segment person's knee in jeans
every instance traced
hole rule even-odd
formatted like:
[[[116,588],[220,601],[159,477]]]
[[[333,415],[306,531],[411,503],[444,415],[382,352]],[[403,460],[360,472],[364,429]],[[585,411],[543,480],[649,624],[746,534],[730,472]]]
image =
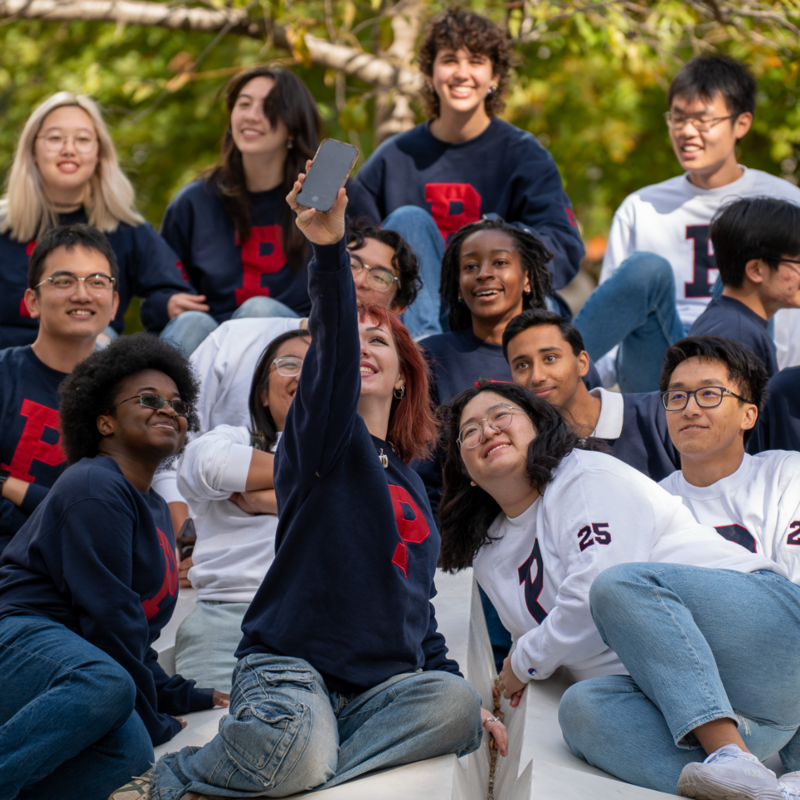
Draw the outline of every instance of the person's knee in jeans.
[[[184,353],[188,358],[207,336],[219,326],[216,319],[207,312],[195,311],[183,311],[182,313],[171,319],[158,336],[170,342]]]
[[[104,727],[108,732],[121,728],[133,714],[136,697],[136,687],[128,672],[118,664],[110,659],[106,661],[94,661],[73,670],[70,679],[75,691],[85,697],[84,710],[87,727]]]
[[[450,673],[438,671],[428,673],[438,684],[437,691],[442,699],[441,713],[448,721],[448,731],[451,735],[453,744],[451,751],[459,757],[476,751],[482,742],[483,728],[481,722],[481,698],[474,687],[466,680]]]
[[[254,296],[243,302],[236,311],[232,314],[231,319],[254,318],[299,318],[298,314],[285,304],[269,296]]]

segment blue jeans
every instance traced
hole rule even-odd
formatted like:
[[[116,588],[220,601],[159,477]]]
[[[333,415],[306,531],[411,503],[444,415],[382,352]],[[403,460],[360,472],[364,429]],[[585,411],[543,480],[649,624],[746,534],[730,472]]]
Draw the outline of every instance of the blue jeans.
[[[177,347],[188,357],[211,332],[220,325],[210,313],[195,311],[185,311],[170,320],[161,332],[159,337],[168,340]],[[267,296],[256,296],[247,300],[231,315],[231,319],[250,318],[299,318],[298,314],[281,302]]]
[[[439,291],[441,276],[441,265],[445,249],[445,244],[433,218],[426,210],[415,206],[403,206],[390,213],[383,222],[382,228],[398,232],[411,248],[417,258],[422,286],[413,304],[399,317],[412,336],[416,340],[448,330],[446,322],[446,312],[440,299]]]
[[[113,790],[147,769],[154,756],[150,737],[134,708],[136,689],[128,673],[109,656],[60,624],[43,617],[15,616],[0,620],[0,674],[4,677],[0,699],[0,800],[56,798],[67,800],[105,800]]]
[[[778,752],[789,771],[800,770],[800,643],[800,587],[772,572],[749,573],[664,563],[614,565],[596,577],[590,593],[592,616],[603,639],[619,656],[631,675],[588,679],[569,688],[562,699],[558,715],[565,741],[575,754],[626,782],[673,794],[682,768],[707,756],[691,731],[703,724],[723,717],[736,721],[747,747],[762,760]]]
[[[461,756],[478,749],[482,736],[479,695],[466,680],[445,672],[426,672],[398,675],[359,695],[343,695],[330,691],[317,671],[303,659],[257,653],[240,660],[234,673],[229,715],[222,718],[218,735],[203,748],[189,747],[161,758],[155,766],[149,800],[176,800],[189,791],[223,797],[281,797],[317,788],[328,788],[375,769],[390,767],[449,753]]]
[[[589,355],[595,362],[619,344],[619,349],[616,360],[617,378],[622,392],[647,392],[657,390],[664,354],[671,345],[686,335],[687,330],[677,314],[674,273],[668,261],[662,257],[651,253],[637,252],[624,261],[607,280],[594,290],[578,314],[574,323],[582,335]]]

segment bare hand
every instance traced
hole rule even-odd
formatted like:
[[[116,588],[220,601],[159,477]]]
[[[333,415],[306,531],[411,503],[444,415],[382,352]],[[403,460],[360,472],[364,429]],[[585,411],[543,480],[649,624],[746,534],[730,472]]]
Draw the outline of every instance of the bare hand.
[[[193,558],[190,556],[179,562],[178,568],[179,584],[180,588],[191,588],[192,586],[191,582],[188,577],[188,571],[193,565]]]
[[[181,725],[181,729],[185,729],[187,727],[188,723],[182,718],[178,717],[174,717],[180,724]]]
[[[481,708],[481,714],[483,727],[489,732],[493,739],[497,749],[501,756],[505,757],[508,753],[508,733],[505,725],[499,719],[488,723],[486,720],[493,716],[487,709]]]
[[[249,514],[255,515],[264,514],[277,514],[277,503],[275,489],[264,489],[247,492],[237,492],[231,495],[229,500],[234,503],[242,510]]]
[[[220,692],[215,690],[213,694],[213,705],[216,707],[225,707],[229,706],[229,699],[230,695],[226,693]]]
[[[24,501],[30,483],[14,477],[8,477],[4,483],[0,487],[0,496],[10,501],[20,507]]]
[[[315,209],[305,209],[297,203],[296,198],[301,189],[306,177],[306,173],[300,173],[291,191],[286,199],[287,203],[296,213],[296,225],[310,242],[317,245],[328,245],[336,243],[344,237],[345,229],[345,211],[348,201],[345,189],[340,189],[335,202],[330,211],[326,213],[319,212]],[[310,167],[311,161],[306,162],[306,171]]]
[[[526,684],[518,679],[511,668],[511,655],[505,659],[499,678],[498,687],[504,698],[509,699],[512,707],[518,706],[525,688]]]
[[[204,303],[206,296],[179,292],[170,296],[167,303],[167,309],[168,317],[171,319],[185,311],[196,311],[207,312],[210,310],[210,306]]]

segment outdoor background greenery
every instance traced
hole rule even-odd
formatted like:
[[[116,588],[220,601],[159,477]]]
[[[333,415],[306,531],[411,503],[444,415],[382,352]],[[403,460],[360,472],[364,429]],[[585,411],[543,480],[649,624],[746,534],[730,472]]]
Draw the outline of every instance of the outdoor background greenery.
[[[715,51],[741,58],[750,64],[760,84],[755,125],[741,147],[742,163],[798,182],[800,154],[800,29],[800,0],[741,0],[642,0],[638,2],[557,2],[553,0],[513,0],[509,2],[471,2],[468,6],[510,27],[518,58],[503,118],[535,134],[555,157],[593,257],[600,253],[615,208],[634,189],[678,174],[663,118],[666,86],[681,64],[698,52]],[[167,204],[181,186],[215,160],[226,117],[219,91],[229,76],[241,68],[274,60],[297,71],[317,99],[329,136],[357,142],[364,160],[374,148],[375,88],[312,63],[302,39],[308,33],[381,55],[392,45],[392,19],[402,7],[383,0],[255,0],[247,9],[292,32],[293,52],[279,50],[263,39],[110,23],[64,22],[0,18],[0,174],[7,174],[19,132],[32,107],[61,88],[92,95],[102,104],[124,168],[136,187],[139,209],[157,227]],[[422,22],[447,4],[432,0],[417,0],[413,12]],[[238,5],[212,0],[206,7]],[[418,121],[424,118],[414,100]]]

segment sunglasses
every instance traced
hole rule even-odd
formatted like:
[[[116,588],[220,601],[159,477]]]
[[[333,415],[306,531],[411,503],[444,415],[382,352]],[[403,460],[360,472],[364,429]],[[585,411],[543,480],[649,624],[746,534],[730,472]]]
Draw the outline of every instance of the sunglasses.
[[[183,400],[178,399],[172,400],[168,400],[154,393],[143,393],[123,400],[111,407],[106,413],[107,414],[119,405],[134,399],[138,399],[141,406],[154,410],[160,410],[166,402],[173,409],[176,415],[187,418],[191,412],[191,406]]]

